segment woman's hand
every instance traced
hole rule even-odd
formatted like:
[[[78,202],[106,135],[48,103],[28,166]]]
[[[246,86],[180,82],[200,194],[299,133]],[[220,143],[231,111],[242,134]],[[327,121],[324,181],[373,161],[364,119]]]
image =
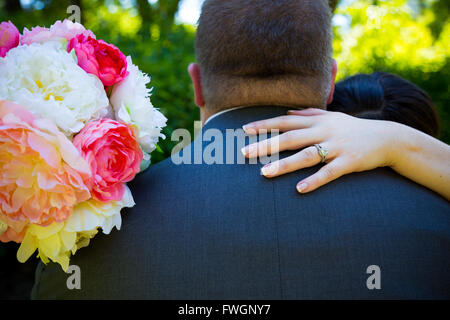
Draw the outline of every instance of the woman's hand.
[[[316,109],[307,109],[296,111],[290,111],[289,115],[255,122],[245,125],[243,128],[247,134],[256,134],[264,130],[278,129],[284,133],[276,137],[250,145],[242,149],[244,156],[251,158],[268,155],[271,151],[278,152],[278,151],[304,149],[294,155],[264,166],[261,171],[265,177],[270,178],[319,164],[322,159],[314,145],[319,144],[329,152],[326,158],[326,164],[315,174],[301,181],[297,185],[298,192],[305,193],[312,191],[348,173],[370,170],[379,167],[394,165],[393,160],[394,150],[396,146],[396,131],[400,125],[393,122],[361,119],[337,112],[332,112]]]

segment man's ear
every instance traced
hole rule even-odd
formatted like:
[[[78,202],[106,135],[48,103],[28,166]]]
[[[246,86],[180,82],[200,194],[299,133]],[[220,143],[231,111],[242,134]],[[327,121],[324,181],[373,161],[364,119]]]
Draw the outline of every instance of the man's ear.
[[[334,58],[333,60],[332,69],[332,80],[330,93],[327,104],[332,104],[330,103],[334,100],[333,99],[335,88],[335,82],[337,74],[338,69],[337,62]]]
[[[198,107],[202,108],[205,106],[205,102],[203,94],[203,90],[201,82],[201,77],[199,65],[195,63],[191,63],[188,68],[188,71],[190,75],[193,85],[194,88],[195,102]]]

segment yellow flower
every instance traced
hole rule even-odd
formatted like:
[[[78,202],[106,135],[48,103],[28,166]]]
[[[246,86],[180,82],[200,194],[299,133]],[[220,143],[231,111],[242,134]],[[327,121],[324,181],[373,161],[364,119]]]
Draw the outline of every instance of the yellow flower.
[[[51,260],[61,265],[64,271],[66,271],[69,265],[70,255],[75,253],[79,249],[89,244],[89,240],[97,234],[97,229],[80,232],[69,232],[64,229],[64,223],[54,223],[49,226],[45,227],[37,225],[30,225],[27,230],[17,254],[18,260],[23,263],[38,249],[39,254],[38,255],[44,263],[48,263]]]
[[[45,264],[51,261],[59,263],[64,271],[68,269],[71,254],[75,254],[78,249],[89,245],[89,241],[97,234],[98,228],[102,228],[104,234],[109,234],[113,227],[120,229],[121,221],[120,210],[124,207],[131,207],[135,204],[130,190],[127,186],[122,200],[104,203],[91,199],[75,206],[72,214],[67,221],[60,223],[54,223],[45,227],[33,224],[29,225],[17,254],[17,257],[20,262],[25,262],[38,249],[38,255]]]

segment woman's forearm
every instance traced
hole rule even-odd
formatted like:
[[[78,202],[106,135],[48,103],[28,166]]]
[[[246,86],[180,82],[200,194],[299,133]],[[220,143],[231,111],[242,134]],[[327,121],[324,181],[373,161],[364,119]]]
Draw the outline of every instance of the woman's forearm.
[[[390,133],[395,140],[391,147],[391,154],[392,156],[390,160],[391,166],[396,172],[442,195],[448,200],[450,200],[450,146],[432,137],[410,127],[396,123],[391,123],[390,127],[392,131]]]
[[[248,159],[267,155],[272,144],[276,145],[279,151],[300,149],[300,151],[293,155],[267,165],[262,168],[261,173],[268,178],[273,178],[291,172],[316,165],[324,160],[326,164],[320,170],[298,182],[297,189],[299,193],[308,193],[346,174],[370,170],[380,167],[390,166],[398,173],[436,192],[450,201],[450,146],[426,134],[405,125],[390,121],[361,119],[337,112],[330,112],[314,109],[291,111],[289,116],[283,116],[254,122],[243,126],[248,134],[255,134],[261,130],[278,129],[284,133],[277,137],[261,141],[245,148],[241,151]],[[317,143],[328,152],[324,158],[317,150]]]

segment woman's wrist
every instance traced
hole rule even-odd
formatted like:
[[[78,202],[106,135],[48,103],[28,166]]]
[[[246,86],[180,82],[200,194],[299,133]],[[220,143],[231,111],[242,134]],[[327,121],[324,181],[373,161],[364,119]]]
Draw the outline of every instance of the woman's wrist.
[[[421,132],[420,132],[415,129],[405,125],[399,123],[391,122],[388,135],[391,135],[393,141],[390,149],[389,156],[390,167],[397,171],[397,169],[405,165],[410,159],[415,157],[416,154],[420,154],[423,150],[422,145],[423,145],[423,141],[422,137],[427,136]]]
[[[381,130],[383,137],[386,142],[385,149],[385,153],[386,165],[394,169],[400,165],[405,156],[408,152],[410,147],[410,143],[409,142],[410,138],[408,132],[409,127],[406,126],[399,123],[388,121],[382,121],[381,127],[382,126]]]

